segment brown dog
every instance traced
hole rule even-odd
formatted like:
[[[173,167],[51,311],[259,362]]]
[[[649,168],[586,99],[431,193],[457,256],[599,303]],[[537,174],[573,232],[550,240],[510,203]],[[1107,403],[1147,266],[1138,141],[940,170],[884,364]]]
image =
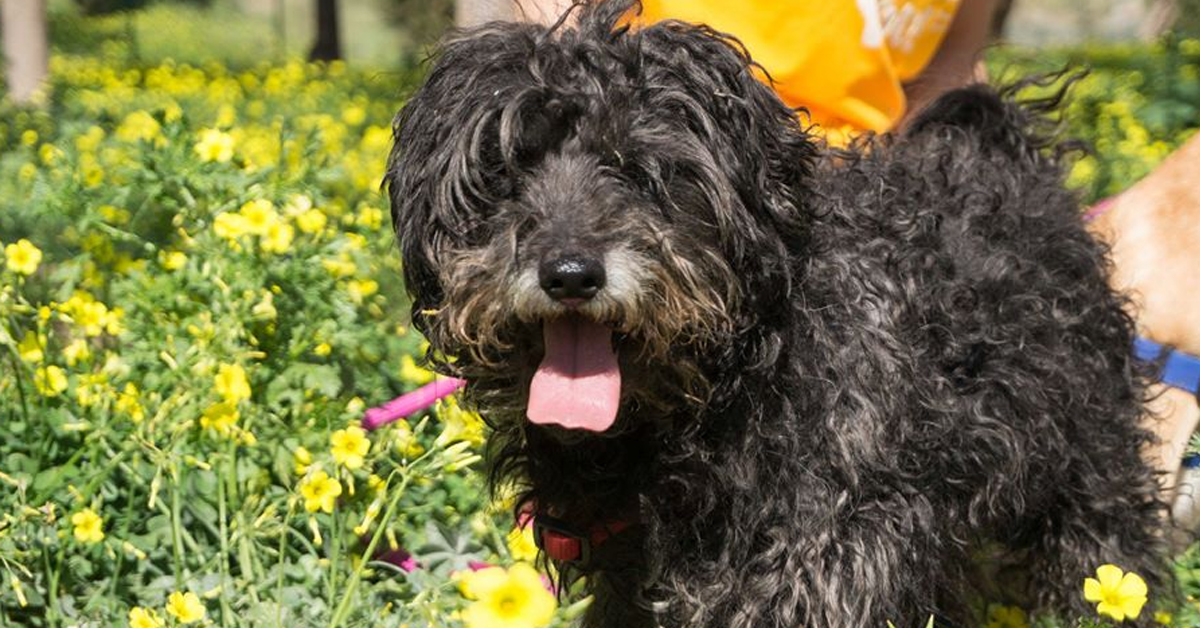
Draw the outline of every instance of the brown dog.
[[[1200,192],[1195,174],[1200,168],[1200,135],[1196,135],[1174,153],[1151,174],[1118,197],[1089,224],[1092,233],[1111,245],[1115,271],[1112,278],[1114,287],[1133,296],[1139,334],[1193,355],[1200,355]],[[1156,467],[1164,471],[1165,498],[1170,500],[1174,495],[1182,454],[1200,419],[1200,407],[1195,396],[1176,388],[1157,386],[1159,395],[1152,406],[1156,422],[1151,428],[1159,437],[1159,446],[1148,455]]]

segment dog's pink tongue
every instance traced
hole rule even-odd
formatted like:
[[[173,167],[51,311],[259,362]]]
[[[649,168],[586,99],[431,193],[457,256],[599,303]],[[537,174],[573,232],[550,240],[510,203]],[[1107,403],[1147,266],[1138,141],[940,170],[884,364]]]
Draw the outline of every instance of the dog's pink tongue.
[[[566,428],[603,432],[614,423],[618,411],[621,380],[616,355],[612,347],[612,333],[603,325],[573,315],[544,323],[543,328],[545,351],[544,357],[531,382],[527,415],[534,424],[556,424]]]

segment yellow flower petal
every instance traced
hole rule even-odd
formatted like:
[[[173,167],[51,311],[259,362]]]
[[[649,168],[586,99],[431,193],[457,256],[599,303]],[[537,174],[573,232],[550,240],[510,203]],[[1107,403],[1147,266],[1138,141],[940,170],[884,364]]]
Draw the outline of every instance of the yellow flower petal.
[[[1097,570],[1097,576],[1102,589],[1106,590],[1110,590],[1118,588],[1124,575],[1123,571],[1117,566],[1110,564],[1106,564],[1100,566]]]
[[[489,567],[468,574],[463,578],[460,589],[467,598],[479,599],[490,594],[505,583],[507,575],[502,567]]]
[[[1124,620],[1125,616],[1121,606],[1108,603],[1109,602],[1101,602],[1098,606],[1097,611],[1099,615],[1109,617],[1119,622]]]
[[[1121,610],[1125,616],[1132,619],[1136,619],[1140,613],[1141,610],[1147,601],[1147,597],[1133,597],[1131,598],[1126,598],[1121,600]]]
[[[1130,572],[1124,575],[1117,590],[1121,597],[1138,597],[1145,598],[1149,592],[1146,583],[1138,574]]]

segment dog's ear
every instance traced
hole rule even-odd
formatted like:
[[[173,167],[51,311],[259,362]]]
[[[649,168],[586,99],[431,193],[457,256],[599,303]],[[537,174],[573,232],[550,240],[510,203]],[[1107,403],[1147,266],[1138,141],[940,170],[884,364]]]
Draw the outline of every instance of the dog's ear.
[[[1000,87],[979,83],[948,91],[920,111],[904,133],[905,140],[925,135],[943,135],[970,132],[984,151],[1004,153],[1007,158],[1025,162],[1036,168],[1060,167],[1059,158],[1064,154],[1081,148],[1081,143],[1061,137],[1063,104],[1074,84],[1086,76],[1086,72],[1068,69],[1030,76]],[[1034,87],[1041,95],[1028,97],[1024,91]]]
[[[647,92],[646,105],[679,131],[675,153],[691,156],[699,143],[710,158],[696,159],[688,167],[701,168],[708,202],[712,204],[726,257],[740,277],[746,278],[746,298],[758,302],[755,311],[773,310],[787,299],[792,282],[789,251],[797,248],[805,233],[807,196],[805,192],[816,150],[800,124],[796,111],[786,106],[755,72],[761,72],[737,40],[704,26],[668,21],[646,26],[631,36],[640,38],[642,78]]]
[[[439,308],[444,293],[436,270],[441,257],[488,224],[487,217],[496,204],[511,196],[514,177],[504,175],[529,147],[503,143],[499,127],[538,122],[507,119],[504,113],[515,100],[539,97],[531,92],[513,93],[515,87],[528,85],[529,61],[546,28],[530,24],[494,23],[448,37],[431,59],[431,66],[425,81],[398,113],[393,125],[393,146],[384,183],[391,199],[392,219],[402,253],[406,286],[413,299],[413,325],[428,334],[421,311]],[[544,137],[538,134],[510,131],[504,138]]]

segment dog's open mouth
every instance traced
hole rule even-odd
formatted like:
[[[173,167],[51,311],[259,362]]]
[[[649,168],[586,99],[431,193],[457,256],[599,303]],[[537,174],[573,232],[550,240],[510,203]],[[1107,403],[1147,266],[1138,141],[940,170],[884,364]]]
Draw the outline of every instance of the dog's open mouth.
[[[530,384],[527,418],[532,422],[541,425],[557,425],[565,428],[602,432],[610,428],[616,420],[620,402],[621,376],[613,343],[613,332],[607,325],[573,314],[548,320],[543,323],[544,356]]]

